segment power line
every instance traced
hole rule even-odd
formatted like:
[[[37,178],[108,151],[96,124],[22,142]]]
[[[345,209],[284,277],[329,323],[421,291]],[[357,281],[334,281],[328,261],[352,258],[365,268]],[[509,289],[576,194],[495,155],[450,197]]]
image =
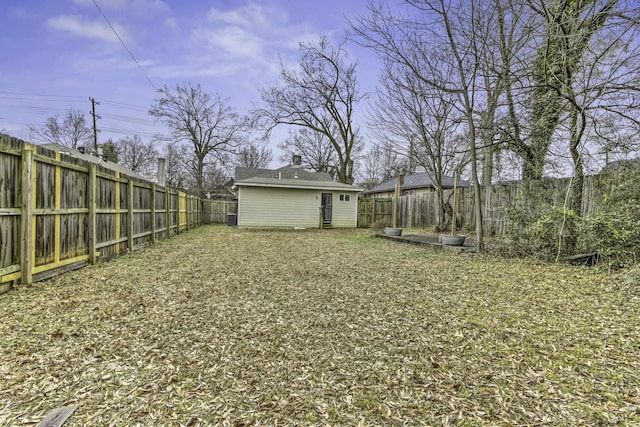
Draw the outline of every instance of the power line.
[[[119,107],[133,110],[137,110],[143,112],[148,112],[148,108],[120,102],[101,99],[101,102],[103,102],[108,105],[111,105]]]
[[[157,133],[145,132],[136,131],[132,130],[120,129],[116,128],[102,127],[101,130],[106,132],[124,135],[130,135],[128,136],[137,135],[143,137],[153,137],[157,135]]]
[[[114,33],[122,45],[129,54],[138,67],[145,77],[148,82],[155,91],[158,91],[148,76],[131,51],[126,45],[114,27],[99,6],[96,0],[92,0],[94,4],[103,17]]]
[[[62,116],[66,110],[74,109],[80,111],[87,98],[86,96],[48,94],[5,91],[0,91],[0,101],[6,100],[11,106],[11,113],[2,117],[2,122],[8,121],[18,123],[22,126],[35,126],[34,122],[40,122],[39,116]],[[102,118],[100,129],[96,129],[96,133],[101,131],[121,135],[138,135],[142,137],[151,138],[157,135],[157,127],[153,119],[147,116],[148,108],[119,101],[99,99],[94,98],[97,103],[113,107],[111,108],[102,108],[100,114],[96,114],[96,119]],[[62,108],[60,102],[67,103],[67,108]],[[23,111],[33,117],[24,117]],[[92,116],[93,109],[88,113]]]
[[[7,91],[0,91],[0,97],[11,99],[15,99],[12,97],[18,97],[22,98],[27,97],[52,98],[72,98],[77,100],[81,100],[85,99],[84,97],[75,95],[62,95],[48,94],[30,93],[26,93]],[[60,101],[64,100],[65,101],[69,101],[69,99],[61,99]],[[48,100],[51,101],[59,101],[57,100]],[[8,96],[2,96],[4,95],[10,95]]]
[[[143,119],[134,117],[115,114],[107,113],[102,113],[102,117],[113,119],[119,121],[126,122],[132,124],[151,126],[155,123],[151,120]]]

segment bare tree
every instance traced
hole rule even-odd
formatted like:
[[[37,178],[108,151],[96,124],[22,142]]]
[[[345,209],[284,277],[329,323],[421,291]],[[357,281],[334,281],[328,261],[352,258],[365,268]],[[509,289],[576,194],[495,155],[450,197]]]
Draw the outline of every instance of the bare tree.
[[[335,176],[336,166],[338,162],[337,154],[334,147],[325,134],[304,127],[293,131],[289,131],[289,137],[282,143],[277,145],[283,152],[279,159],[284,163],[291,161],[293,155],[300,155],[303,168],[312,170],[318,172],[325,172]]]
[[[199,84],[194,86],[188,82],[171,89],[165,87],[158,90],[159,97],[155,100],[149,114],[163,121],[172,132],[166,139],[176,142],[186,141],[192,144],[194,156],[192,169],[190,169],[194,176],[198,193],[202,197],[204,193],[204,170],[207,158],[211,156],[219,160],[230,154],[240,142],[247,125],[246,120],[240,117],[229,104],[229,100],[224,98],[217,94],[210,94],[204,91]]]
[[[460,118],[455,108],[456,100],[455,94],[438,90],[414,77],[412,71],[403,64],[387,62],[381,78],[371,124],[377,134],[392,141],[397,150],[408,154],[410,169],[414,164],[422,167],[433,179],[438,196],[439,216],[439,228],[444,228],[446,213],[443,185],[443,176],[461,169],[461,165],[467,162],[466,141],[454,137],[460,132]]]
[[[92,130],[87,124],[84,114],[78,110],[70,109],[65,114],[61,122],[58,114],[47,119],[41,128],[31,127],[31,130],[40,141],[51,143],[59,143],[72,148],[76,149],[80,146],[88,145],[91,141],[92,135]]]
[[[360,177],[360,185],[368,189],[372,188],[381,183],[389,180],[398,175],[399,171],[403,170],[410,174],[414,171],[409,168],[409,162],[406,153],[401,153],[395,148],[395,144],[389,141],[383,141],[372,146],[365,152],[360,161],[359,175]]]
[[[224,189],[224,185],[229,179],[229,172],[220,162],[208,162],[205,167],[204,172],[204,180],[205,196],[208,198],[219,198],[223,195],[229,195],[232,193],[227,193]]]
[[[283,64],[279,84],[262,90],[261,95],[265,107],[256,111],[257,116],[264,120],[269,131],[278,125],[283,124],[303,127],[323,135],[327,138],[335,151],[337,157],[336,172],[337,179],[341,182],[350,184],[354,182],[353,173],[354,156],[359,144],[358,130],[354,127],[353,118],[354,107],[363,97],[358,91],[355,71],[357,62],[346,63],[347,54],[341,45],[334,49],[326,37],[321,37],[318,43],[300,43],[302,54],[299,63],[300,67],[299,71],[285,68]]]
[[[268,146],[253,143],[251,144],[247,144],[238,149],[234,156],[236,166],[256,168],[267,168],[274,157],[272,151]]]
[[[616,117],[619,126],[630,126],[637,131],[640,127],[640,107],[636,101],[640,93],[640,47],[637,42],[640,26],[640,10],[619,0],[580,2],[570,9],[560,0],[548,4],[539,0],[530,0],[532,9],[543,17],[545,26],[545,44],[539,49],[536,64],[536,87],[533,93],[533,112],[542,128],[533,127],[532,143],[549,144],[549,131],[559,131],[567,136],[568,148],[573,164],[573,194],[571,207],[576,213],[581,214],[584,168],[583,154],[588,148],[583,144],[604,117]],[[537,105],[545,101],[553,107],[551,111]],[[535,115],[536,107],[546,113],[540,116]]]
[[[144,143],[138,135],[128,136],[118,141],[116,145],[118,151],[119,163],[133,171],[147,178],[153,178],[156,173],[156,169],[158,153],[153,142]]]
[[[179,144],[168,144],[165,149],[163,155],[165,159],[165,177],[167,186],[185,191],[192,187],[192,175],[187,168],[188,160],[190,156],[189,151],[187,146]]]
[[[481,192],[477,163],[477,128],[478,96],[483,90],[481,82],[481,60],[489,46],[489,34],[493,33],[495,15],[492,11],[491,6],[480,0],[472,0],[454,5],[444,0],[405,0],[406,5],[413,11],[405,16],[395,16],[383,3],[368,2],[369,15],[351,24],[354,35],[359,42],[375,51],[386,61],[403,65],[418,80],[438,91],[455,95],[457,108],[462,112],[465,122],[471,166],[471,177],[474,187],[474,212],[478,250],[482,250],[484,245],[481,203]]]
[[[563,95],[564,89],[571,87],[582,58],[591,38],[603,25],[611,8],[616,4],[618,0],[609,0],[598,10],[597,2],[576,2],[571,8],[564,0],[552,1],[529,0],[530,7],[541,17],[544,31],[541,42],[536,49],[536,56],[532,64],[532,75],[533,89],[531,93],[531,131],[529,149],[532,158],[526,158],[523,167],[523,179],[538,179],[542,177],[544,165],[544,157],[552,143],[554,134],[560,123],[567,106]]]
[[[598,170],[602,163],[606,166],[611,162],[619,160],[624,160],[628,155],[636,153],[640,150],[640,143],[636,137],[638,131],[635,126],[625,123],[613,114],[606,114],[600,116],[598,120],[594,120],[593,125],[591,142],[590,146],[589,159],[592,163],[591,168],[592,172]]]

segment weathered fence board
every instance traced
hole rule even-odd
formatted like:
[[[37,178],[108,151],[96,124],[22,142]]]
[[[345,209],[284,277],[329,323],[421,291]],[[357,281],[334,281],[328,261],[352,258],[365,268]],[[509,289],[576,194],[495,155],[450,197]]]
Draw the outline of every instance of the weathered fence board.
[[[392,217],[393,203],[392,199],[360,198],[359,197],[358,216],[358,227],[369,227],[379,221],[384,222],[386,226],[390,226],[392,221]]]
[[[6,135],[0,135],[0,292],[6,291],[16,281],[27,283],[115,256],[206,223],[225,223],[227,212],[237,212],[237,203],[203,200],[176,190],[164,187],[99,166],[63,153],[52,151]]]
[[[482,204],[483,226],[486,235],[504,235],[508,229],[507,208],[515,203],[518,198],[525,194],[536,194],[541,195],[541,203],[550,206],[563,206],[567,197],[567,192],[573,183],[569,178],[556,179],[546,178],[542,180],[526,184],[520,182],[502,183],[482,188]],[[442,214],[439,210],[436,192],[399,196],[397,206],[398,226],[405,228],[430,228],[438,225],[439,219]],[[393,202],[392,198],[379,199],[369,198],[360,198],[359,203],[359,212],[358,227],[369,227],[378,219],[390,219],[386,225],[390,225],[391,213]],[[582,209],[583,215],[593,213],[601,198],[599,188],[608,185],[605,178],[598,176],[589,176],[584,179]],[[460,188],[459,196],[458,222],[472,229],[475,225],[474,206],[475,201],[472,188]],[[388,217],[378,213],[373,214],[374,205],[388,207]],[[444,190],[444,201],[453,204],[452,190]]]
[[[237,202],[220,200],[204,200],[202,208],[202,215],[204,223],[226,223],[228,214],[237,214]]]

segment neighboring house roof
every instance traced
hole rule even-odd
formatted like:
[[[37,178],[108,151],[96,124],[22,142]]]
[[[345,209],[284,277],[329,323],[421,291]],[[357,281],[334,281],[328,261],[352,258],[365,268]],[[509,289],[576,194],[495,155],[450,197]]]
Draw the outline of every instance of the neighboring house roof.
[[[333,181],[328,173],[316,172],[307,171],[298,167],[287,166],[277,169],[261,169],[238,167],[235,173],[235,186],[271,187],[294,188],[311,189],[319,189],[351,191],[362,191],[362,188]]]
[[[401,191],[424,188],[434,188],[437,186],[429,173],[418,173],[416,174],[408,175],[404,177],[404,183],[401,187]],[[393,192],[398,178],[394,178],[364,192],[363,194],[369,194],[389,192]],[[454,177],[444,176],[442,178],[442,184],[443,188],[454,188]],[[458,187],[472,187],[471,183],[467,181],[461,180],[458,183]]]
[[[69,155],[98,165],[104,168],[112,170],[135,178],[143,179],[148,181],[148,179],[125,167],[116,163],[106,161],[99,157],[81,152],[79,150],[57,143],[49,143],[40,145],[47,149]]]

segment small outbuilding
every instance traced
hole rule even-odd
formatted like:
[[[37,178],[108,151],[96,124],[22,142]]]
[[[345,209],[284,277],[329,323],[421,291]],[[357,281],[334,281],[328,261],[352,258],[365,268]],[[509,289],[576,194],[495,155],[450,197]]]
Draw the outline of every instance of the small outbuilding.
[[[294,159],[293,165],[275,169],[236,168],[234,179],[238,200],[237,226],[243,228],[353,228],[357,227],[358,205],[358,198],[362,188],[333,181],[329,174],[306,171],[300,167],[299,161]]]

